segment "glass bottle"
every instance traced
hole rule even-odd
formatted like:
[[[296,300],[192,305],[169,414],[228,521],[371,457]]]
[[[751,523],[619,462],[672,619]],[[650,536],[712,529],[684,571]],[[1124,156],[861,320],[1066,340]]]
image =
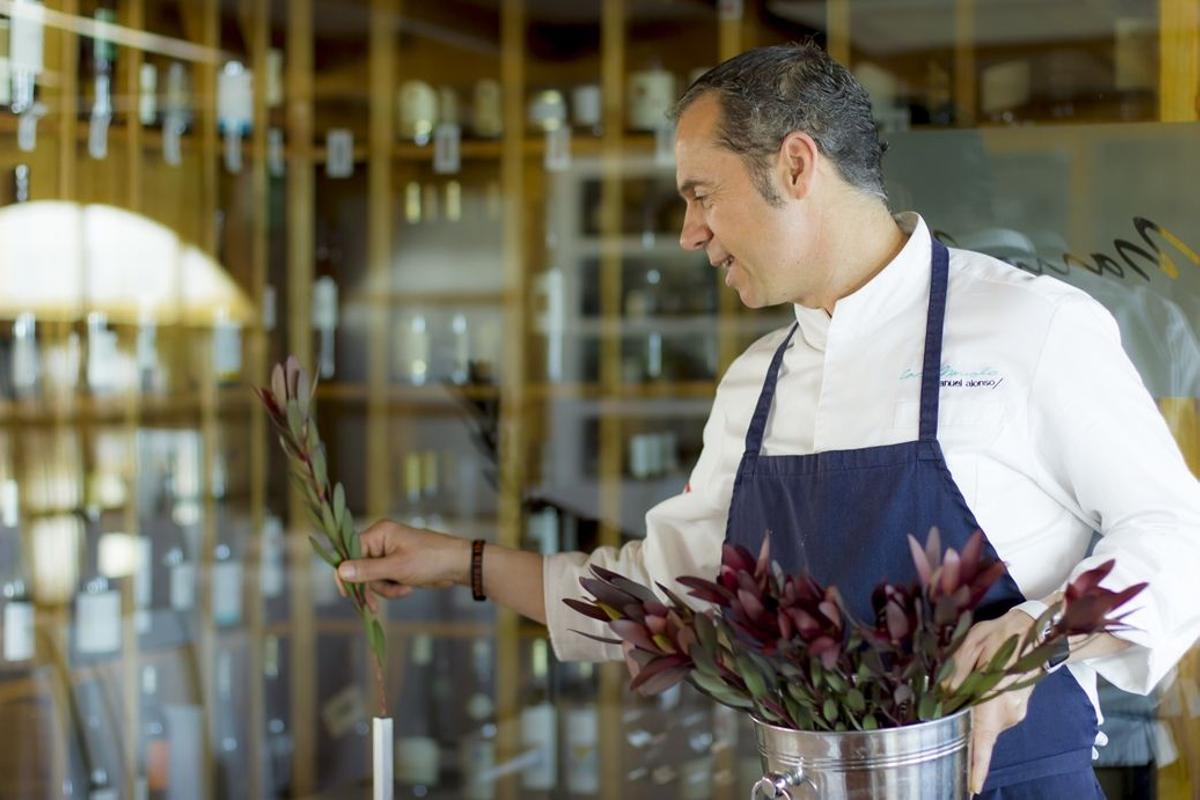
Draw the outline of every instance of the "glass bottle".
[[[497,727],[495,717],[495,706],[492,695],[494,689],[492,679],[492,646],[489,639],[477,639],[472,644],[472,669],[473,675],[472,692],[466,703],[466,713],[472,730],[459,741],[459,768],[462,781],[462,797],[466,800],[491,800],[495,793],[495,754]]]
[[[425,797],[440,784],[440,750],[438,742],[432,733],[433,718],[441,712],[432,703],[434,644],[433,638],[427,634],[414,635],[411,645],[410,667],[406,679],[404,708],[408,711],[398,720],[399,732],[396,742],[395,775],[402,788],[401,796]]]
[[[532,678],[527,690],[520,721],[522,748],[528,760],[521,773],[521,783],[524,797],[536,796],[547,797],[556,789],[558,772],[557,753],[558,743],[557,712],[551,698],[548,642],[543,638],[537,638],[532,645],[531,656]]]

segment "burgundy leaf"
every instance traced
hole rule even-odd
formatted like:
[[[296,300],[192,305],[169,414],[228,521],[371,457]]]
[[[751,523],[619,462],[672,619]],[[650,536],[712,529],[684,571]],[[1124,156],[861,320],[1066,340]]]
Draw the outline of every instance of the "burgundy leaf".
[[[570,598],[566,598],[562,601],[574,610],[588,617],[602,621],[607,623],[611,620],[608,614],[594,604],[584,601]]]
[[[630,688],[645,695],[655,695],[673,686],[686,678],[692,661],[685,656],[677,655],[672,655],[657,659],[641,669],[631,683]]]
[[[743,589],[738,591],[737,596],[740,605],[747,618],[755,622],[759,621],[765,614],[765,608],[759,598],[750,592]]]
[[[940,572],[940,586],[942,593],[949,594],[953,593],[959,584],[960,572],[960,561],[958,553],[952,549],[948,549],[945,554]]]
[[[594,578],[580,577],[579,582],[582,587],[600,601],[614,608],[620,609],[636,599],[605,582]]]
[[[608,638],[599,636],[575,629],[572,629],[572,632],[601,643],[613,645],[620,645],[624,643],[619,639]]]
[[[759,576],[768,574],[770,566],[770,531],[767,531],[763,539],[755,566],[755,575]]]
[[[755,565],[755,561],[747,549],[738,545],[724,544],[722,547],[722,565],[730,568],[737,572],[753,572]]]
[[[594,565],[590,568],[596,576],[618,589],[625,592],[643,602],[654,602],[658,599],[650,589],[627,578],[615,572]]]
[[[1064,595],[1067,601],[1084,594],[1099,586],[1102,580],[1110,574],[1115,565],[1115,560],[1111,559],[1096,567],[1082,573],[1067,585]]]
[[[659,647],[654,643],[646,628],[640,624],[629,620],[614,620],[609,623],[610,628],[621,637],[623,641],[628,642],[638,648],[656,653],[661,652]]]
[[[926,541],[925,552],[929,564],[932,569],[940,564],[942,551],[940,540],[940,530],[935,526],[931,527]]]
[[[909,546],[914,565],[918,573],[922,586],[928,586],[931,580],[932,574],[930,564],[925,552],[915,538],[910,534],[908,537]]]
[[[733,595],[728,589],[714,582],[695,577],[686,576],[678,578],[677,582],[690,589],[688,595],[704,601],[720,605],[727,606]]]
[[[960,559],[961,567],[961,581],[966,582],[971,582],[981,567],[981,560],[983,552],[984,537],[982,531],[976,530],[969,538],[962,551]]]

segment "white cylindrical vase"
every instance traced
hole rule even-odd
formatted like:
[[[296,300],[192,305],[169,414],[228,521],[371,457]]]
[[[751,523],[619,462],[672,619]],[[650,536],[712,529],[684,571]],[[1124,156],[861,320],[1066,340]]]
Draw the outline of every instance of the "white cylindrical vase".
[[[393,739],[393,719],[374,717],[373,722],[373,800],[393,800],[393,760],[394,756]]]

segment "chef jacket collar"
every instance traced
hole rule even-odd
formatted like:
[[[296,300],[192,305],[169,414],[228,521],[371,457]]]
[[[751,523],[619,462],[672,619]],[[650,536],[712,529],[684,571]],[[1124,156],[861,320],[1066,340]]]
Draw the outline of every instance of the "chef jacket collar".
[[[796,304],[794,308],[801,335],[807,344],[818,351],[825,351],[831,325],[836,320],[839,336],[852,339],[878,331],[915,303],[924,307],[928,298],[930,271],[931,237],[924,220],[916,212],[902,212],[893,216],[898,225],[909,238],[896,256],[864,286],[837,301],[832,319],[823,308],[812,308]]]

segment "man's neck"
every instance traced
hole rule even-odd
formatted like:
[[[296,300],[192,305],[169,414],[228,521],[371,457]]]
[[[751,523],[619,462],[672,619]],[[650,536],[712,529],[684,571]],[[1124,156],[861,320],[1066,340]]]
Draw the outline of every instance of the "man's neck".
[[[849,200],[839,208],[830,208],[824,223],[825,233],[824,238],[828,245],[824,262],[829,265],[830,282],[815,303],[804,303],[816,307],[822,307],[831,317],[838,300],[852,294],[864,286],[896,258],[908,239],[884,204],[875,200],[865,201],[856,198]]]

